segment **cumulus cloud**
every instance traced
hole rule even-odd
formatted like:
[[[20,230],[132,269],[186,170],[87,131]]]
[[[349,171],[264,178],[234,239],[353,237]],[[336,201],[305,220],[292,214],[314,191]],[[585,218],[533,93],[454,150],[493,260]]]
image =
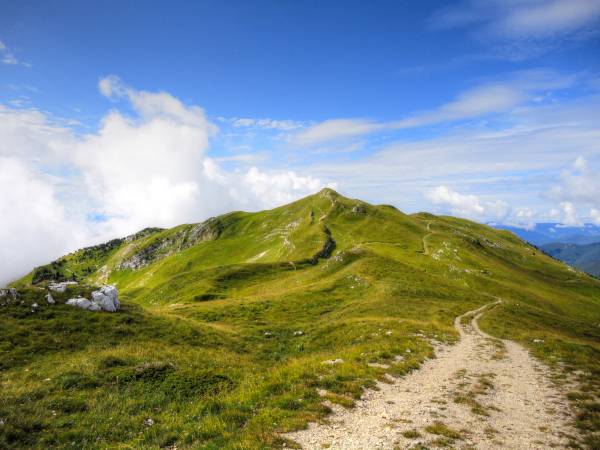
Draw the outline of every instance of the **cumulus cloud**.
[[[519,207],[514,210],[510,217],[507,218],[504,222],[505,224],[521,228],[528,230],[532,230],[535,228],[537,215],[536,211],[530,208],[526,207]]]
[[[530,230],[535,228],[536,222],[544,217],[560,223],[565,226],[578,227],[584,225],[575,205],[570,202],[561,202],[557,208],[552,208],[546,215],[528,207],[512,207],[506,202],[502,200],[484,201],[479,196],[471,194],[462,194],[446,186],[439,186],[426,192],[425,197],[440,209],[444,213],[448,212],[453,215],[491,224],[503,224]]]
[[[130,117],[114,109],[101,120],[97,132],[78,134],[67,124],[35,109],[14,109],[0,105],[0,186],[3,193],[0,197],[0,240],[11,244],[0,247],[0,285],[25,272],[33,266],[53,259],[77,247],[128,234],[147,226],[169,226],[197,221],[235,209],[257,210],[274,206],[314,192],[323,186],[320,180],[291,171],[263,170],[257,168],[224,170],[209,154],[210,140],[219,130],[208,119],[200,107],[183,103],[168,93],[139,91],[126,85],[115,76],[99,80],[100,93],[116,101],[128,101],[136,114]]]
[[[583,156],[579,156],[568,169],[563,171],[560,175],[558,183],[552,186],[548,195],[554,200],[587,204],[600,209],[600,172],[590,168],[587,161]]]
[[[492,201],[482,201],[478,196],[470,194],[462,194],[446,186],[439,186],[426,192],[426,198],[434,204],[447,208],[453,214],[462,217],[483,221],[504,221],[510,212],[510,206],[505,202],[500,200]]]
[[[550,218],[555,221],[560,223],[565,226],[576,227],[583,226],[583,222],[579,216],[576,206],[570,202],[561,202],[558,208],[552,208],[549,213]]]
[[[0,156],[0,218],[0,241],[2,245],[0,252],[0,286],[16,275],[29,271],[33,266],[47,262],[64,252],[78,248],[85,240],[85,229],[82,223],[69,215],[59,196],[59,187],[50,176],[41,176],[25,162],[13,157]]]

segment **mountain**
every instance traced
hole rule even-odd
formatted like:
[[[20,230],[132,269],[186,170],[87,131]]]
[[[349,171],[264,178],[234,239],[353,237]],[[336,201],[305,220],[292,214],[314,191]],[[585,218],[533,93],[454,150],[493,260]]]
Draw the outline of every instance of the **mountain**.
[[[16,302],[0,302],[0,448],[100,448],[257,449],[290,447],[280,433],[304,427],[307,422],[322,419],[331,410],[319,395],[325,390],[328,401],[349,406],[386,374],[398,377],[418,368],[421,362],[433,355],[431,341],[453,343],[460,337],[454,327],[455,317],[490,303],[497,305],[480,319],[481,328],[492,336],[515,340],[551,366],[557,377],[576,377],[579,384],[570,397],[580,414],[578,424],[592,449],[600,418],[594,399],[600,396],[600,281],[571,269],[511,233],[461,219],[424,213],[407,215],[388,205],[376,206],[326,190],[287,205],[258,213],[234,212],[201,222],[168,229],[150,228],[128,237],[74,252],[33,271],[10,285],[18,296]],[[78,295],[89,296],[94,287],[109,283],[118,286],[121,309],[114,313],[85,311],[65,304],[65,300]],[[71,280],[64,293],[53,293],[55,304],[46,304],[49,284]]]
[[[540,246],[541,249],[553,257],[565,262],[570,265],[578,268],[590,274],[600,278],[600,243],[589,244],[585,245],[580,245],[568,243],[550,243]]]
[[[539,246],[550,243],[570,243],[582,245],[593,243],[600,242],[600,226],[588,223],[580,227],[573,227],[565,226],[559,223],[536,223],[533,229],[527,229],[503,225],[494,226],[499,229],[509,230],[521,238],[537,246]]]

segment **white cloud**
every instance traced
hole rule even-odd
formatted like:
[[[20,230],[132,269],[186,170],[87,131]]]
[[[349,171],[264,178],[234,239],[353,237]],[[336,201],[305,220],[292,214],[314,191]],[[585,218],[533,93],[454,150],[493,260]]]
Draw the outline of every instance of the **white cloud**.
[[[589,167],[586,159],[582,156],[578,156],[569,169],[562,171],[559,178],[559,182],[550,188],[549,197],[555,200],[580,203],[590,205],[600,209],[600,171],[593,170]]]
[[[575,205],[570,202],[561,202],[557,208],[553,208],[546,214],[541,214],[537,211],[529,207],[521,207],[513,208],[506,202],[502,200],[484,201],[479,196],[471,194],[462,194],[446,186],[439,186],[424,193],[426,198],[441,209],[441,212],[486,223],[499,223],[526,229],[534,229],[536,222],[545,217],[560,223],[565,226],[577,227],[584,226],[582,221]]]
[[[308,146],[324,142],[341,140],[356,137],[390,128],[390,125],[361,119],[332,119],[321,122],[292,136],[292,142],[297,145],[304,146]]]
[[[257,128],[267,130],[273,130],[288,131],[303,128],[306,123],[290,120],[280,120],[265,118],[261,119],[245,118],[237,118],[235,117],[229,120],[225,119],[223,120],[230,122],[234,128]]]
[[[496,45],[495,50],[499,56],[517,60],[544,53],[556,47],[592,36],[598,32],[597,25],[600,18],[600,0],[535,0],[517,1],[495,0],[486,1],[466,0],[455,5],[443,8],[434,13],[430,21],[433,29],[447,29],[461,27],[468,27],[475,30],[474,34],[485,42],[490,42]]]
[[[138,91],[125,85],[117,77],[106,77],[98,83],[102,94],[115,100],[124,99],[130,102],[137,115],[129,117],[114,109],[102,119],[97,132],[85,134],[77,133],[66,123],[34,109],[13,109],[0,104],[0,189],[4,193],[0,197],[0,242],[15,242],[14,246],[0,246],[0,284],[21,274],[36,264],[49,261],[74,248],[134,232],[146,226],[172,226],[182,223],[196,222],[211,216],[237,209],[256,210],[272,207],[319,190],[324,184],[312,176],[304,176],[292,171],[271,170],[265,171],[253,166],[247,170],[224,170],[208,154],[210,139],[218,130],[206,117],[203,110],[197,106],[184,104],[169,94]],[[90,220],[90,215],[100,219]]]
[[[466,92],[462,94],[455,100],[441,106],[436,110],[424,113],[408,119],[393,124],[393,128],[404,128],[420,126],[442,122],[473,118],[492,113],[497,113],[505,111],[519,104],[527,98],[526,93],[515,86],[498,84],[492,84],[479,87]]]
[[[574,77],[560,75],[550,70],[530,70],[513,73],[505,82],[486,83],[459,94],[456,99],[441,105],[433,110],[417,113],[405,119],[386,122],[378,122],[361,119],[334,119],[324,121],[291,135],[290,141],[295,145],[305,147],[331,141],[346,140],[378,132],[411,128],[483,117],[493,114],[506,113],[527,102],[535,100],[539,94],[551,90],[557,90],[569,87],[575,82]]]
[[[252,167],[244,174],[242,186],[249,188],[253,196],[262,199],[266,204],[271,205],[282,204],[287,203],[307,193],[315,192],[324,186],[319,180],[309,176],[299,176],[294,171],[278,172],[261,172],[256,167]],[[335,188],[336,184],[328,184],[328,187]]]
[[[567,226],[581,226],[582,222],[578,216],[577,210],[574,204],[570,202],[561,202],[560,206],[563,212],[563,216],[562,223]]]
[[[590,211],[590,217],[593,223],[597,224],[595,225],[600,225],[600,210],[593,208]]]
[[[510,212],[510,206],[505,202],[500,200],[490,201],[482,201],[478,196],[470,194],[462,194],[446,186],[441,185],[426,192],[425,197],[435,205],[441,206],[447,209],[454,215],[481,221],[496,221],[500,222],[504,221]]]
[[[0,286],[19,274],[28,272],[34,266],[45,263],[63,253],[78,247],[84,242],[84,228],[83,224],[69,216],[58,195],[58,187],[51,177],[44,176],[33,170],[25,162],[13,157],[0,156],[0,218],[0,241],[2,245],[0,252]]]
[[[565,226],[576,227],[583,226],[583,223],[579,216],[576,206],[570,202],[562,202],[559,204],[559,208],[552,208],[549,213],[550,218],[555,221],[560,223]]]
[[[536,218],[537,213],[533,209],[526,207],[519,207],[514,210],[511,216],[504,221],[505,224],[521,228],[528,230],[533,230],[536,225]]]
[[[31,64],[24,62],[19,61],[14,55],[12,51],[0,40],[0,63],[7,65],[21,65],[27,67],[31,67]]]
[[[104,96],[110,99],[114,99],[121,98],[127,95],[127,89],[122,82],[119,77],[114,75],[110,75],[100,79],[98,84],[99,92]]]
[[[546,211],[564,201],[571,201],[579,207],[580,200],[562,197],[539,196],[557,182],[557,175],[580,155],[588,161],[589,173],[596,173],[600,158],[600,132],[596,119],[600,114],[600,97],[591,97],[586,99],[521,106],[492,120],[479,122],[472,126],[454,128],[444,134],[415,139],[405,138],[392,142],[369,154],[358,158],[317,163],[309,167],[312,174],[320,179],[335,179],[344,191],[367,200],[392,203],[407,211],[420,210],[423,206],[419,200],[424,192],[441,185],[451,186],[460,192],[472,191],[489,198],[499,198],[515,206],[535,206],[538,211]]]
[[[516,1],[493,0],[484,2],[470,0],[462,2],[455,6],[447,7],[436,12],[430,21],[434,28],[442,29],[475,25],[483,28],[486,32],[500,37],[523,38],[539,37],[544,38],[554,35],[570,33],[594,25],[600,16],[600,0],[538,0]]]
[[[507,4],[501,12],[500,16],[495,19],[491,25],[491,31],[498,34],[521,38],[530,36],[547,37],[552,35],[569,33],[592,24],[597,21],[600,16],[600,1],[596,0],[540,0],[527,2]]]

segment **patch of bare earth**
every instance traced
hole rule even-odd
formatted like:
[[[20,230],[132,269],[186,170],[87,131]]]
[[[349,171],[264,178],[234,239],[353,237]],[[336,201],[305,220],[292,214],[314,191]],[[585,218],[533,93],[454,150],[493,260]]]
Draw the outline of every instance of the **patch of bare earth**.
[[[379,390],[369,390],[351,410],[332,404],[333,412],[323,424],[311,423],[307,429],[285,435],[306,449],[421,449],[442,447],[461,449],[534,449],[567,448],[571,436],[578,435],[571,425],[573,412],[562,392],[551,382],[548,368],[536,360],[521,346],[511,341],[494,339],[479,329],[477,320],[493,303],[459,317],[454,322],[462,338],[456,345],[436,347],[436,358],[426,361],[419,370],[391,383],[378,383]]]

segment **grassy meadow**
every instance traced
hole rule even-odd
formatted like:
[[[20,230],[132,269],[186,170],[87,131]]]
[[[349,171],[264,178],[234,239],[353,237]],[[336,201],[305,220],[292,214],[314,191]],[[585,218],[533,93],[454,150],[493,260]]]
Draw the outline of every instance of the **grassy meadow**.
[[[577,425],[585,438],[572,446],[600,449],[600,281],[569,268],[509,233],[464,220],[427,214],[406,215],[388,205],[374,206],[326,190],[283,207],[257,213],[234,212],[212,220],[201,232],[191,224],[167,230],[151,229],[111,244],[80,250],[13,283],[20,293],[19,303],[0,307],[0,448],[233,449],[259,449],[291,447],[279,434],[325,418],[328,411],[317,391],[326,388],[329,400],[348,407],[386,373],[400,377],[433,355],[430,339],[451,342],[459,338],[453,327],[454,317],[500,298],[503,302],[481,318],[481,328],[494,336],[516,340],[554,368],[557,383],[569,383],[570,397],[579,410]],[[118,285],[122,309],[116,313],[91,313],[64,305],[64,300],[104,282]],[[76,279],[81,283],[56,296],[57,305],[46,305],[44,288],[51,280]],[[133,270],[122,263],[144,254],[142,266]],[[390,369],[371,367],[368,363],[387,363]]]

